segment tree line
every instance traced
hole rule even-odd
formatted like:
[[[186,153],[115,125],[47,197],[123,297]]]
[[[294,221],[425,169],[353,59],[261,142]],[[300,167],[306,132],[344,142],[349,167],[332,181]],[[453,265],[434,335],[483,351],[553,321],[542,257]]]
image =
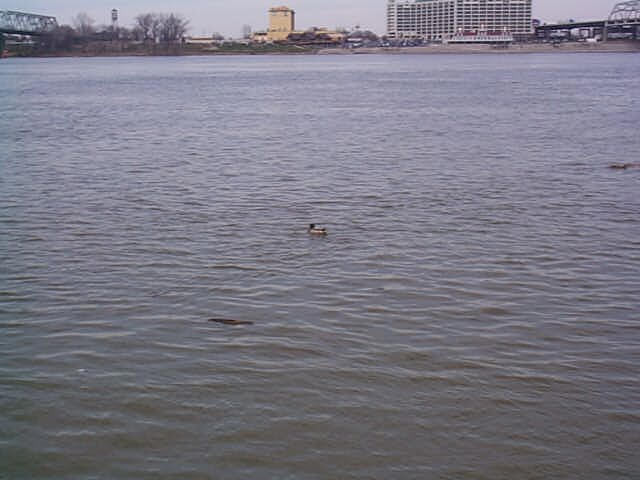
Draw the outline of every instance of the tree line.
[[[179,14],[171,13],[144,13],[136,16],[132,27],[96,26],[95,22],[87,13],[81,12],[72,19],[72,25],[61,25],[49,35],[42,38],[43,47],[50,50],[68,50],[79,44],[86,44],[90,42],[111,41],[136,42],[153,45],[158,44],[172,45],[179,44],[188,30],[189,22]]]

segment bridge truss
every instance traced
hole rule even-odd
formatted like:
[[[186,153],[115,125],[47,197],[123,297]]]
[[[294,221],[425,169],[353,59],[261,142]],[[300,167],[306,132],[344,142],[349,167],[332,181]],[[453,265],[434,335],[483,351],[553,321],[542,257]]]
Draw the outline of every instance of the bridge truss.
[[[615,34],[629,35],[636,41],[640,36],[640,0],[627,0],[618,3],[614,6],[606,22],[606,26],[604,30],[605,38],[610,37]]]
[[[3,54],[5,45],[5,34],[25,35],[36,36],[45,35],[54,31],[58,26],[56,18],[48,16],[32,14],[21,12],[0,10],[0,58]]]
[[[11,11],[0,11],[0,34],[37,35],[43,35],[51,32],[56,29],[58,25],[55,17]]]
[[[640,23],[640,0],[628,0],[616,4],[610,14],[608,19],[608,23],[620,23],[627,24]]]
[[[559,24],[543,25],[536,27],[536,35],[540,38],[544,37],[548,38],[555,33],[565,35],[576,29],[583,29],[590,32],[588,36],[593,37],[601,35],[603,40],[614,38],[630,38],[636,40],[640,39],[640,0],[627,0],[615,4],[607,20],[580,22],[574,22]]]

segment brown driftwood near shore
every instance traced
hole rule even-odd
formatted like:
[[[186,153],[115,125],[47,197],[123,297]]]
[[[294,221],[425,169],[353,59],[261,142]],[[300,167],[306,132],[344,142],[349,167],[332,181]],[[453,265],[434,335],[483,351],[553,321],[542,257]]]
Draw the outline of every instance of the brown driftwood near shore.
[[[255,323],[251,321],[240,320],[228,319],[217,318],[213,318],[208,320],[210,322],[220,323],[220,324],[236,326],[237,325],[252,325]]]

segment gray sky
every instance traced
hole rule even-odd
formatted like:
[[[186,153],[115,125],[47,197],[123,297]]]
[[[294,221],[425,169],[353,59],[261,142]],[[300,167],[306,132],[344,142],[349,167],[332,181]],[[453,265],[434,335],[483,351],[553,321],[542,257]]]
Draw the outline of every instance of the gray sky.
[[[190,20],[190,35],[209,35],[214,32],[219,32],[227,36],[240,36],[243,24],[249,24],[255,31],[266,28],[268,7],[284,4],[296,10],[297,21],[296,26],[303,29],[313,26],[336,27],[351,27],[358,25],[380,34],[385,33],[386,0],[129,0],[125,2],[121,0],[0,0],[0,10],[15,10],[57,16],[59,23],[71,23],[73,17],[80,12],[86,12],[99,24],[110,24],[110,12],[113,7],[120,10],[120,25],[130,27],[134,17],[140,13],[153,12],[179,13]],[[548,23],[568,19],[583,20],[604,19],[618,0],[534,0],[534,17]]]

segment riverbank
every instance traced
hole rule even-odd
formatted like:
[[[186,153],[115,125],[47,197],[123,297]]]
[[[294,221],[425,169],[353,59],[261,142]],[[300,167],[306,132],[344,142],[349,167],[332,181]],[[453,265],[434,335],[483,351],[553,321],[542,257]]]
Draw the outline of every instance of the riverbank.
[[[154,56],[198,56],[221,55],[288,55],[315,54],[319,50],[310,47],[286,44],[262,44],[250,45],[239,43],[229,43],[217,46],[209,45],[175,44],[168,44],[150,45],[137,42],[117,42],[92,42],[85,44],[75,45],[70,48],[60,49],[42,48],[36,45],[21,45],[10,48],[5,52],[7,57],[36,57],[40,58],[63,57],[113,57]]]
[[[350,49],[340,48],[316,48],[291,45],[255,45],[233,44],[219,47],[171,46],[148,48],[123,44],[104,44],[87,46],[66,51],[50,52],[25,49],[8,53],[7,57],[109,57],[132,56],[199,56],[222,55],[317,55],[404,54],[422,55],[427,54],[516,54],[541,53],[640,53],[640,41],[611,41],[594,44],[579,42],[552,44],[516,44],[504,46],[461,44],[441,44],[413,47],[381,47]]]
[[[640,41],[612,41],[593,44],[579,42],[552,44],[548,43],[540,44],[517,44],[504,46],[462,44],[448,44],[413,47],[383,47],[352,49],[322,49],[316,53],[325,55],[356,54],[512,54],[535,53],[635,53],[640,52]]]

